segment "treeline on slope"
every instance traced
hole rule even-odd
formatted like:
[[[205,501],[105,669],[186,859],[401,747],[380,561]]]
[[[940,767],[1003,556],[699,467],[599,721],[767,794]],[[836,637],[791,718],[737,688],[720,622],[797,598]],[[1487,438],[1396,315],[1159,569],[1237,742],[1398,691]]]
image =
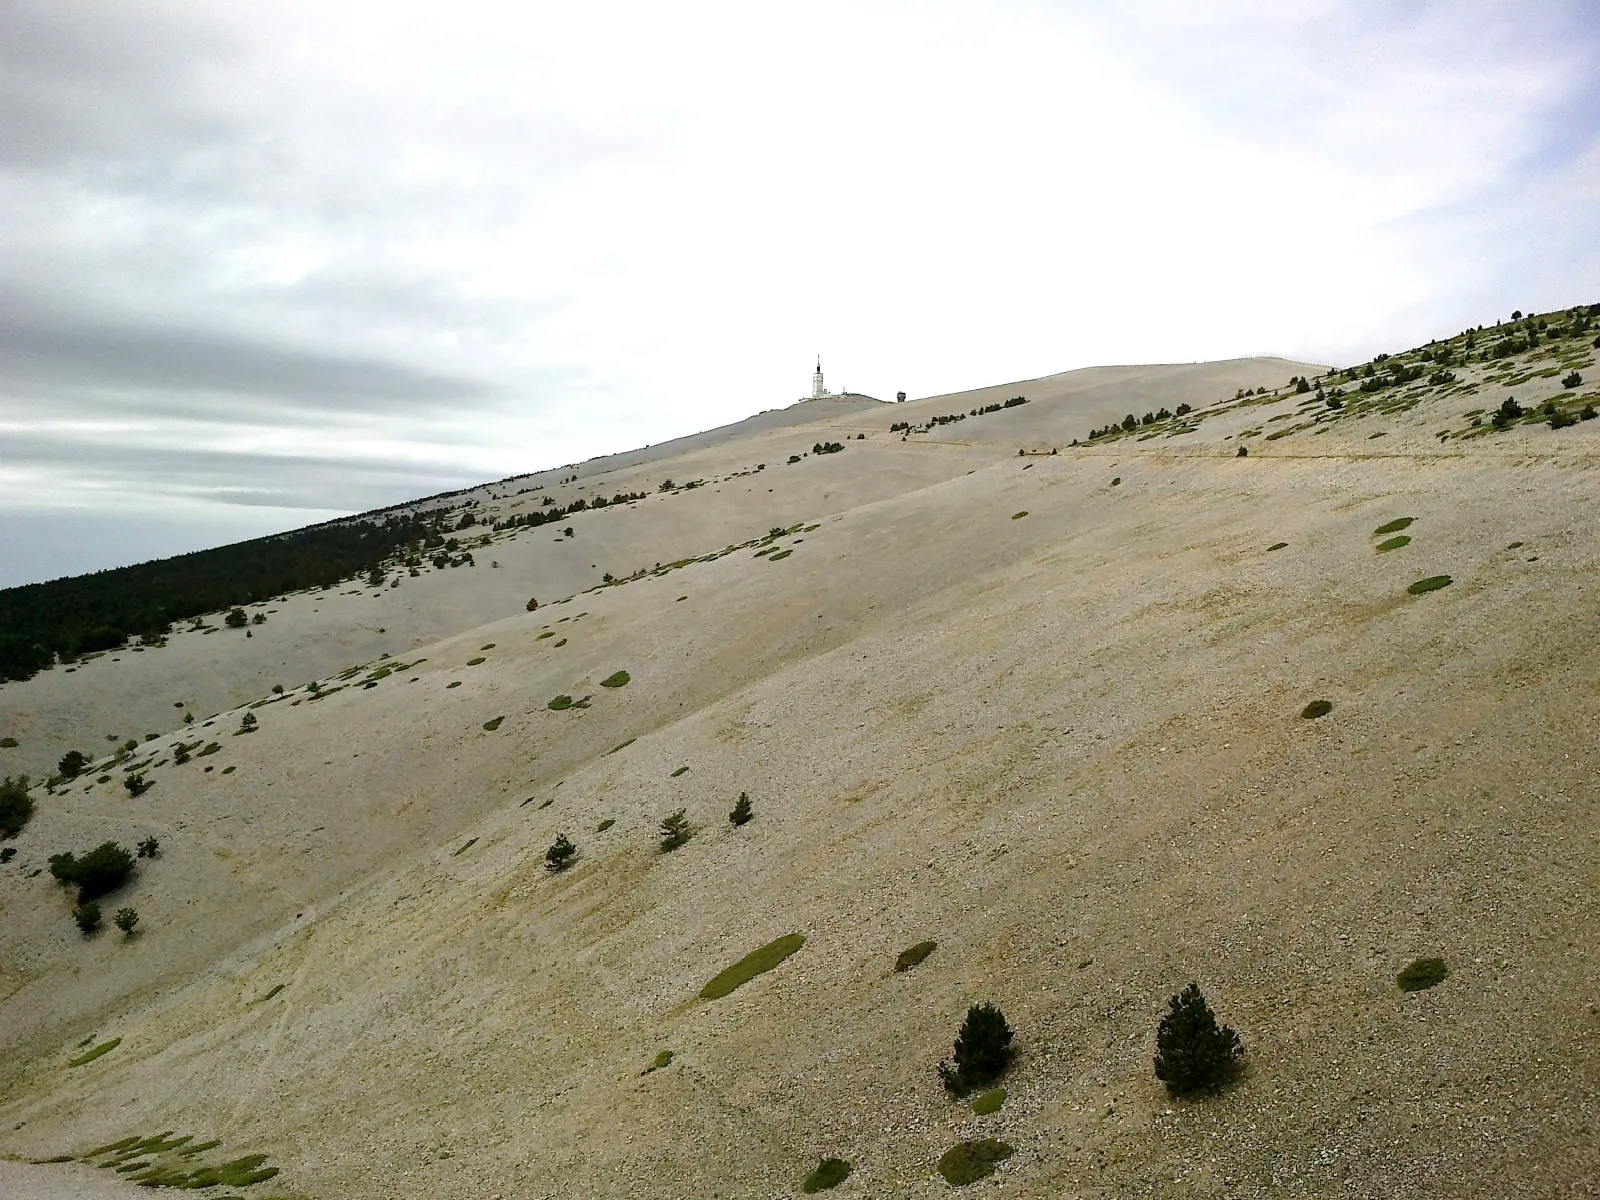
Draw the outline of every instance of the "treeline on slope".
[[[446,509],[419,514],[396,514],[381,520],[350,519],[126,567],[0,590],[0,681],[24,680],[58,660],[71,661],[83,654],[122,646],[135,636],[154,642],[167,633],[172,622],[314,587],[326,587],[366,573],[399,553],[444,546],[444,529],[454,528]]]
[[[549,497],[542,498],[544,507],[494,523],[492,527],[495,531],[502,531],[523,527],[532,527],[556,521],[573,514],[591,509],[598,509],[645,499],[647,494],[642,492],[629,493],[617,493],[609,501],[603,496],[596,496],[593,500],[577,499],[567,506],[554,505]],[[669,479],[662,486],[663,492],[672,490],[672,483]]]

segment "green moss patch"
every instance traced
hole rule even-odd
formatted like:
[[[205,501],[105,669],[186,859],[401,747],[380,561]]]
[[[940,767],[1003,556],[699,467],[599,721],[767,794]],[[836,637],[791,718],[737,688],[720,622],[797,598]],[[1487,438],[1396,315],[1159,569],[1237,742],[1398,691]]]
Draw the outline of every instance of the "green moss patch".
[[[1409,544],[1412,540],[1409,535],[1400,535],[1388,538],[1376,546],[1376,551],[1382,553],[1401,548]]]
[[[600,685],[609,688],[620,688],[625,686],[631,681],[631,677],[627,671],[619,670],[602,680]]]
[[[700,998],[708,1000],[722,998],[757,976],[775,968],[804,945],[805,937],[798,933],[790,933],[779,938],[751,953],[718,974],[701,989]]]
[[[1007,1091],[1003,1088],[995,1088],[979,1096],[973,1100],[970,1107],[972,1112],[977,1115],[990,1115],[1000,1110],[1007,1098]]]
[[[492,719],[483,723],[482,728],[486,731],[492,732],[497,730],[505,718],[503,715]]]
[[[802,1181],[801,1189],[803,1193],[809,1194],[832,1189],[848,1178],[852,1171],[852,1164],[845,1160],[830,1157],[822,1160]]]
[[[948,1150],[939,1161],[937,1170],[951,1186],[961,1186],[973,1183],[993,1173],[998,1163],[1014,1154],[1013,1147],[994,1138],[960,1142]]]
[[[1326,700],[1315,700],[1306,705],[1300,713],[1302,719],[1317,719],[1330,713],[1333,707],[1331,702]]]
[[[122,1038],[118,1037],[98,1045],[84,1054],[68,1062],[68,1068],[74,1068],[87,1064],[117,1048],[121,1043]]]
[[[1407,592],[1414,595],[1419,595],[1438,590],[1448,586],[1453,582],[1452,577],[1445,575],[1440,575],[1419,580],[1408,586]]]
[[[1405,529],[1414,522],[1415,518],[1411,517],[1400,517],[1385,523],[1373,530],[1371,536],[1378,537],[1398,532]]]
[[[1448,977],[1449,971],[1444,959],[1437,957],[1428,957],[1414,960],[1395,977],[1399,987],[1406,992],[1413,992],[1430,989],[1442,982]]]
[[[909,970],[921,964],[937,947],[936,941],[927,940],[918,943],[902,951],[897,957],[894,969],[897,973]]]

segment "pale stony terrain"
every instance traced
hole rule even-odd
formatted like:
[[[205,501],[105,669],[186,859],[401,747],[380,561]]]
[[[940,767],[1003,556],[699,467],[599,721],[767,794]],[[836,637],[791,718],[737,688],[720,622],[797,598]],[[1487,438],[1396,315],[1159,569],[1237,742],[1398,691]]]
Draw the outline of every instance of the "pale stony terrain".
[[[169,760],[182,699],[221,749],[203,760],[149,767],[155,788],[134,801],[113,781],[45,796],[0,880],[0,1152],[41,1159],[170,1129],[268,1155],[283,1174],[245,1194],[332,1197],[784,1196],[827,1154],[856,1165],[835,1196],[943,1196],[936,1159],[963,1137],[1002,1136],[1017,1152],[972,1193],[1011,1196],[1589,1196],[1600,1176],[1600,843],[1596,801],[1600,544],[1593,531],[1599,422],[1440,439],[1505,390],[1431,395],[1407,412],[1344,418],[1269,441],[1253,432],[1302,425],[1294,392],[1236,406],[1234,392],[1321,368],[1248,359],[1186,367],[1106,368],[896,406],[853,400],[634,459],[480,489],[480,519],[551,496],[648,491],[637,504],[575,515],[570,541],[545,525],[473,550],[478,565],[280,600],[253,633],[190,634],[0,688],[0,720],[39,772],[68,745],[157,731],[148,757]],[[1245,1038],[1248,1072],[1219,1098],[1173,1104],[1150,1072],[1155,1026],[1168,996],[1193,978]],[[114,902],[138,905],[146,931],[81,938],[43,864],[50,852],[153,834],[163,851]],[[1004,1109],[981,1118],[945,1097],[934,1071],[970,1002],[998,1002],[1019,1033]],[[1068,445],[1128,410],[1219,406],[1190,434]],[[707,978],[788,931],[808,939],[796,956],[722,1000],[695,999]],[[1029,404],[908,436],[886,428],[1019,395]],[[1432,991],[1402,994],[1394,973],[1429,953],[1447,958],[1452,975]],[[698,833],[671,855],[655,850],[656,821],[683,806]],[[576,866],[550,877],[542,855],[561,831],[579,844]],[[1379,555],[1372,530],[1405,515],[1412,544]],[[918,969],[894,975],[895,954],[926,937],[940,946]],[[346,688],[314,701],[302,685],[362,664]],[[600,580],[697,556],[706,559],[589,592]],[[1563,390],[1540,377],[1516,383],[1524,404]],[[736,831],[725,816],[742,790],[757,816]],[[1414,597],[1408,583],[1447,572],[1451,587]],[[75,1068],[81,1047],[118,1037],[117,1049]],[[844,452],[784,461],[831,437]],[[785,536],[712,557],[780,525]],[[591,706],[549,711],[563,692]]]

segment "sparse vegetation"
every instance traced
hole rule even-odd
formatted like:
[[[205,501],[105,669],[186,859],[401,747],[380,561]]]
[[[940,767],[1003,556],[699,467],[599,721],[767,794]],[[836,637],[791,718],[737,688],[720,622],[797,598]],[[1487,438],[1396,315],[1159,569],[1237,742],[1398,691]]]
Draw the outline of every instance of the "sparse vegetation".
[[[486,661],[486,657],[479,656],[468,660],[465,665],[470,666],[482,665]]]
[[[1191,982],[1184,990],[1169,999],[1169,1009],[1158,1026],[1155,1072],[1172,1096],[1177,1097],[1218,1090],[1234,1077],[1243,1054],[1239,1033],[1224,1024],[1220,1026],[1197,984]]]
[[[662,852],[669,852],[680,847],[688,841],[692,835],[692,829],[686,815],[686,809],[680,809],[662,819],[659,828],[659,847]]]
[[[224,622],[227,627],[235,629],[244,628],[248,623],[249,618],[241,607],[233,607],[226,615]]]
[[[631,681],[631,677],[626,670],[618,670],[601,681],[600,686],[608,688],[620,688],[625,686]]]
[[[669,1049],[662,1049],[654,1058],[641,1074],[646,1075],[664,1069],[669,1066],[674,1059],[675,1053]]]
[[[1000,1162],[1014,1154],[1013,1146],[996,1139],[987,1138],[960,1142],[946,1151],[939,1161],[937,1169],[946,1182],[953,1186],[962,1186],[976,1182],[993,1173]]]
[[[1014,1034],[1000,1009],[991,1003],[970,1006],[954,1044],[953,1062],[940,1062],[938,1069],[941,1080],[951,1094],[960,1096],[999,1077],[1009,1065],[1012,1053],[1011,1044]]]
[[[1377,544],[1376,552],[1383,553],[1402,548],[1410,543],[1412,539],[1409,535],[1396,535]]]
[[[598,823],[596,830],[597,833],[602,833],[613,827],[616,823],[614,819],[608,818]]]
[[[1440,575],[1419,580],[1408,586],[1407,590],[1409,594],[1418,595],[1438,590],[1448,586],[1453,582],[1452,577],[1447,575]]]
[[[548,702],[547,708],[554,711],[563,711],[574,707],[574,699],[569,695],[563,694],[555,697]]]
[[[1416,520],[1412,517],[1400,517],[1387,522],[1374,529],[1371,536],[1378,537],[1399,532],[1405,529]]]
[[[502,714],[483,723],[482,727],[484,731],[492,732],[497,730],[505,718]]]
[[[1397,975],[1397,984],[1405,993],[1430,989],[1448,978],[1449,971],[1444,959],[1437,957],[1425,957],[1413,961]]]
[[[147,779],[142,772],[134,772],[124,776],[123,785],[129,796],[135,798],[141,795],[153,786],[153,782]]]
[[[1027,510],[1023,510],[1017,512],[1012,515],[1011,519],[1016,520],[1024,518],[1029,515]]]
[[[29,776],[23,775],[14,779],[8,775],[0,783],[0,839],[9,839],[21,833],[33,815],[34,805],[29,793]]]
[[[559,835],[545,853],[546,868],[553,873],[562,871],[568,867],[576,854],[576,847],[564,833]]]
[[[116,911],[113,920],[114,925],[127,937],[132,937],[139,922],[139,916],[136,910],[130,906],[124,906]]]
[[[751,803],[746,792],[741,792],[735,805],[729,814],[730,823],[735,827],[741,827],[754,818]]]
[[[821,1160],[816,1168],[806,1175],[802,1182],[801,1189],[803,1193],[810,1194],[832,1189],[844,1181],[852,1173],[852,1166],[848,1161],[834,1157],[830,1157]]]
[[[81,773],[88,766],[90,761],[88,757],[80,751],[75,749],[67,752],[58,762],[58,775],[65,780],[71,780]]]
[[[924,940],[902,951],[897,957],[894,968],[895,973],[904,972],[918,966],[930,956],[937,947],[937,942],[932,940]]]
[[[797,933],[789,933],[754,951],[718,974],[701,989],[700,998],[708,1000],[720,999],[759,975],[775,968],[804,945],[805,937]]]
[[[1300,716],[1304,719],[1316,719],[1326,715],[1332,711],[1332,703],[1324,698],[1310,702],[1302,709]]]

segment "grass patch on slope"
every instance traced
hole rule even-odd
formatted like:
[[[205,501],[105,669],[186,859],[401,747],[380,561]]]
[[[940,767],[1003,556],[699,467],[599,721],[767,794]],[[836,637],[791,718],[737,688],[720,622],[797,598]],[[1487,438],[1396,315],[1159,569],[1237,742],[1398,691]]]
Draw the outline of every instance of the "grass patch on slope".
[[[1014,1154],[1013,1146],[995,1139],[985,1139],[960,1142],[945,1153],[939,1161],[937,1170],[951,1186],[961,1186],[975,1182],[993,1173],[998,1163]]]
[[[1005,1088],[995,1088],[979,1096],[973,1100],[970,1107],[972,1112],[977,1115],[990,1115],[1000,1110],[1007,1098],[1007,1092]]]
[[[72,1059],[67,1065],[69,1069],[78,1067],[93,1061],[118,1047],[122,1039],[118,1037],[98,1045],[84,1054]]]
[[[789,933],[754,951],[718,974],[704,986],[699,994],[701,999],[712,1000],[724,997],[759,975],[775,968],[804,945],[805,937],[798,933]]]

